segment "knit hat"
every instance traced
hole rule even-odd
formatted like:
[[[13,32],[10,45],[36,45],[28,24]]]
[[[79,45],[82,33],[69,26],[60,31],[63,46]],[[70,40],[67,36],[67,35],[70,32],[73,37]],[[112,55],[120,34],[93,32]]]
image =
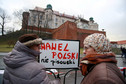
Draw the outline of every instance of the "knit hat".
[[[19,41],[28,47],[32,46],[33,45],[42,44],[42,39],[37,36],[39,35],[33,34],[25,34],[19,37]]]
[[[97,33],[93,33],[95,34],[92,34],[88,36],[84,39],[84,46],[89,46],[93,47],[98,54],[104,54],[110,52],[110,43],[108,39],[106,38],[104,34]]]

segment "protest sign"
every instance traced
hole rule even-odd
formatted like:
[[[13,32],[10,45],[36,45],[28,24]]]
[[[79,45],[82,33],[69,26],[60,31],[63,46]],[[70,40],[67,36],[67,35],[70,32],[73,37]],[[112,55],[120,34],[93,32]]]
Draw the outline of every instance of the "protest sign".
[[[44,64],[46,68],[78,68],[79,64],[79,41],[75,40],[69,41],[71,40],[43,40],[43,43],[45,44],[41,44],[41,47],[40,52],[43,52],[40,54],[39,61],[40,63]]]

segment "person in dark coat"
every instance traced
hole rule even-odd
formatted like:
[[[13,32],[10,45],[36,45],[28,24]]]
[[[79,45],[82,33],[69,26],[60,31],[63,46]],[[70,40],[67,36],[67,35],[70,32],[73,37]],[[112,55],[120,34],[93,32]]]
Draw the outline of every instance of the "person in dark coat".
[[[81,84],[126,84],[126,82],[123,75],[122,74],[116,64],[117,64],[117,60],[115,59],[115,55],[114,53],[109,50],[111,50],[110,47],[110,43],[108,39],[103,35],[105,34],[95,33],[93,34],[92,34],[88,36],[84,39],[84,54],[86,54],[86,56],[81,59],[80,69],[81,69],[82,74],[84,77],[82,80]]]
[[[39,56],[40,52],[40,44],[42,44],[42,39],[40,38],[35,34],[25,34],[21,36],[15,45],[13,50],[6,56],[2,59],[4,59],[4,62],[6,66],[3,77],[3,84],[61,84],[60,79],[58,78],[54,80],[51,80],[49,79],[47,74],[46,73],[44,65],[41,64],[37,62],[36,57]]]
[[[122,55],[123,58],[123,55],[126,60],[126,49],[123,47],[121,47]]]

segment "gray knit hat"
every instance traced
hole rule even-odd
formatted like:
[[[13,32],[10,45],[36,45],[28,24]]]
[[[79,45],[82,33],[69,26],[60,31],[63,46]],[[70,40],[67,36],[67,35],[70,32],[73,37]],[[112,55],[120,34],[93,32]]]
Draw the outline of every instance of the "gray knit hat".
[[[84,39],[84,46],[89,46],[93,47],[98,54],[103,54],[111,52],[110,51],[110,43],[108,39],[106,38],[104,34],[99,33],[96,33],[92,34],[88,36]]]

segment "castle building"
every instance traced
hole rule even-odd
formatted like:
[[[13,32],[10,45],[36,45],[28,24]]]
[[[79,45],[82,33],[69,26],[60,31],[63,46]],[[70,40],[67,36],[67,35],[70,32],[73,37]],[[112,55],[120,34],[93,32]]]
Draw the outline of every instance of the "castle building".
[[[83,41],[85,38],[87,36],[94,33],[104,33],[102,34],[106,35],[106,32],[104,31],[99,31],[98,28],[98,24],[94,22],[93,17],[91,17],[90,16],[89,21],[83,18],[79,17],[77,17],[69,15],[62,13],[60,13],[57,11],[52,10],[52,7],[49,3],[45,9],[44,8],[36,7],[32,10],[29,10],[29,12],[23,12],[23,13],[22,30],[26,30],[33,31],[37,32],[50,34],[52,39],[57,39],[74,40],[79,40],[80,42],[80,47],[83,47]],[[46,39],[46,35],[45,37],[41,37],[44,39]]]
[[[79,17],[77,17],[69,15],[63,13],[59,13],[58,11],[53,10],[51,5],[49,3],[46,8],[35,7],[34,9],[30,10],[28,11],[30,12],[24,12],[23,15],[24,18],[22,19],[27,19],[25,18],[27,15],[28,19],[27,17],[28,21],[28,26],[32,26],[44,28],[48,28],[53,29],[57,28],[61,25],[67,21],[75,22],[76,23],[78,28],[85,29],[94,30],[98,30],[98,24],[94,22],[93,18],[91,18],[93,17],[89,18],[89,21],[83,18]]]

